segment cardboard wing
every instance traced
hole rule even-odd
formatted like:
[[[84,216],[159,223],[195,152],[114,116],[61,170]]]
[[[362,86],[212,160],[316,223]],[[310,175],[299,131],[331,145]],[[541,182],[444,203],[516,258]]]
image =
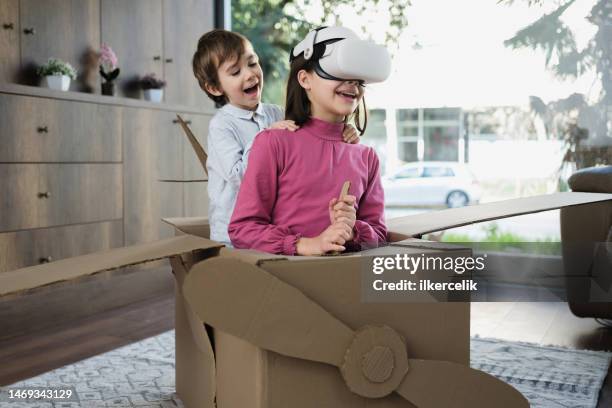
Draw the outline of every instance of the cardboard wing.
[[[224,245],[193,235],[182,235],[153,242],[115,249],[56,261],[48,263],[6,272],[0,273],[0,296],[12,294],[54,283],[65,281],[105,271],[167,258],[199,250],[205,250],[219,248]]]
[[[571,206],[612,200],[612,194],[571,192],[558,193],[513,199],[458,208],[442,210],[396,218],[389,220],[387,224],[389,230],[406,236],[419,237],[426,233],[434,232],[475,223],[562,208]]]

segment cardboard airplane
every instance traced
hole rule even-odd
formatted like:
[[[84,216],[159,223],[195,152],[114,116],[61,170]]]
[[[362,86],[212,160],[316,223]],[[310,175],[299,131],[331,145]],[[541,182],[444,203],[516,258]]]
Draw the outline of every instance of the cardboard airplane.
[[[612,194],[568,192],[515,199],[404,217],[389,220],[389,245],[362,252],[329,257],[285,256],[228,248],[209,239],[209,230],[206,218],[175,218],[163,220],[175,228],[177,236],[167,239],[58,261],[0,274],[0,296],[18,296],[30,289],[74,279],[104,271],[169,257],[176,283],[176,391],[187,408],[238,407],[274,408],[353,407],[487,408],[492,407],[529,407],[528,402],[516,389],[490,375],[469,367],[470,304],[434,302],[412,303],[363,303],[360,269],[376,255],[442,253],[446,256],[470,256],[471,249],[454,246],[438,247],[420,239],[423,234],[477,222],[579,205],[607,202],[612,210]]]

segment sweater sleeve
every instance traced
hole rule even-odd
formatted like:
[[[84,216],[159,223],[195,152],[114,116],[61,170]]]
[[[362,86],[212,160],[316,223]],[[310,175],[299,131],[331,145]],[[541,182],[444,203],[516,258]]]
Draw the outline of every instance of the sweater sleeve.
[[[381,181],[379,160],[374,150],[370,148],[369,157],[369,176],[368,183],[364,192],[360,199],[356,215],[353,240],[347,243],[348,249],[353,250],[361,250],[380,246],[387,241],[387,228],[384,221],[384,192]]]
[[[228,232],[233,245],[237,248],[242,249],[250,248],[270,253],[292,255],[296,254],[296,244],[301,235],[292,233],[289,228],[272,224],[272,215],[276,200],[278,184],[278,175],[280,171],[279,160],[279,153],[269,132],[264,130],[257,135],[251,149],[248,166],[238,194],[236,203],[229,225]]]

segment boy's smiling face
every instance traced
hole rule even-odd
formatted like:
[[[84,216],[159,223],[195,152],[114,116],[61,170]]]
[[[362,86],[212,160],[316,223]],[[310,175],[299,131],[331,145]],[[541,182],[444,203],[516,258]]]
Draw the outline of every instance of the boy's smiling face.
[[[263,73],[259,64],[258,57],[254,51],[251,44],[247,41],[244,45],[244,53],[237,59],[225,61],[219,66],[217,72],[220,85],[220,89],[207,86],[207,90],[212,94],[218,96],[225,95],[229,103],[240,108],[250,110],[255,110],[260,102],[263,86]]]

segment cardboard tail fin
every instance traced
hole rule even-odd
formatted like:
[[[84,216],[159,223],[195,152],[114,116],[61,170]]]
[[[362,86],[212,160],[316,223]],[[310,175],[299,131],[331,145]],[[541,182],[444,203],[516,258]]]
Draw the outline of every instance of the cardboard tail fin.
[[[208,175],[207,169],[206,165],[207,161],[207,156],[206,152],[200,143],[187,124],[180,115],[176,115],[178,122],[186,135],[196,154],[201,164],[207,177]]]
[[[496,407],[509,408],[529,407],[528,402],[520,393],[509,385],[487,374],[456,363],[442,361],[411,359],[407,355],[405,340],[394,329],[384,326],[366,326],[355,332],[298,290],[256,266],[230,258],[213,258],[196,264],[187,277],[183,289],[186,299],[198,317],[212,326],[264,349],[297,358],[329,364],[338,367],[348,387],[356,394],[370,398],[383,397],[394,391],[410,402],[421,408],[459,407],[482,408]],[[441,392],[440,383],[447,389]]]

